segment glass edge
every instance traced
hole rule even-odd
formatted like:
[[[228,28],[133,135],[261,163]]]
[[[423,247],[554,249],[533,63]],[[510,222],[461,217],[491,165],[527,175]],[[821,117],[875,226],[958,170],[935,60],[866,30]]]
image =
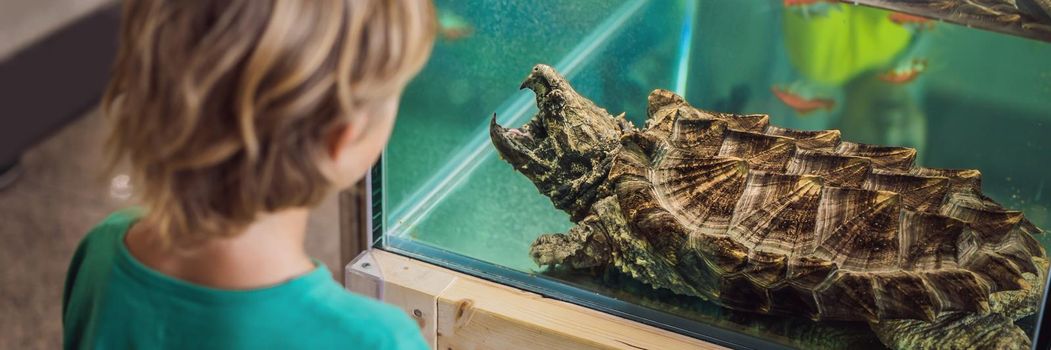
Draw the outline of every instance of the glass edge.
[[[378,161],[370,170],[367,183],[368,197],[367,217],[369,221],[368,225],[370,246],[386,246],[385,241],[384,226],[386,211],[385,194],[383,190],[382,185],[384,178],[383,164],[385,164],[385,156],[386,150],[384,150]]]
[[[1036,324],[1032,345],[1032,350],[1045,349],[1051,349],[1051,327],[1045,327],[1045,323],[1049,321],[1050,314],[1047,308],[1051,303],[1051,279],[1051,271],[1047,271],[1045,278],[1043,292],[1043,297],[1040,305],[1037,311],[1039,314]]]

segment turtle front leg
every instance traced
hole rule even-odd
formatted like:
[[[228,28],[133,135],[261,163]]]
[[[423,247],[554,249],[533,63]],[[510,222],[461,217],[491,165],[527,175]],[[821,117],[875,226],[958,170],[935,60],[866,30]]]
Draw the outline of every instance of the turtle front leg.
[[[602,266],[609,262],[610,252],[609,240],[605,232],[600,225],[598,217],[593,214],[583,219],[566,233],[544,234],[537,238],[531,246],[530,254],[535,263],[541,266],[549,266],[560,265],[580,269]]]

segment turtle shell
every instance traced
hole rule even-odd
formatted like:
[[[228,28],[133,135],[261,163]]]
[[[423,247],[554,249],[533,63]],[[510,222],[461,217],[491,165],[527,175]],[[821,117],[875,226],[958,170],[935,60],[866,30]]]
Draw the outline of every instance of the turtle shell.
[[[699,110],[669,91],[657,90],[650,94],[646,127],[624,136],[610,173],[613,190],[628,226],[689,286],[657,286],[690,291],[727,307],[757,312],[802,315],[815,319],[862,320],[873,322],[889,319],[933,319],[939,314],[952,311],[985,312],[990,293],[1028,288],[1022,274],[1036,272],[1032,258],[1046,255],[1031,235],[1039,231],[1017,211],[1007,210],[981,193],[980,173],[976,170],[929,169],[915,166],[916,149],[871,145],[842,141],[838,130],[806,131],[770,126],[767,115],[739,115]]]

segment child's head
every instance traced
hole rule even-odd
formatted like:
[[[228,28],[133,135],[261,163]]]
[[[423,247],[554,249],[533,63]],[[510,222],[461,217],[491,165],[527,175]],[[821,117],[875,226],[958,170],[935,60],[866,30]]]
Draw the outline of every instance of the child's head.
[[[315,206],[330,191],[347,187],[361,177],[377,157],[390,134],[400,94],[407,81],[418,72],[429,55],[436,27],[431,0],[126,0],[119,53],[102,106],[114,124],[108,145],[114,160],[127,157],[148,214],[142,219],[169,241],[193,241],[238,233],[260,214],[291,208]]]

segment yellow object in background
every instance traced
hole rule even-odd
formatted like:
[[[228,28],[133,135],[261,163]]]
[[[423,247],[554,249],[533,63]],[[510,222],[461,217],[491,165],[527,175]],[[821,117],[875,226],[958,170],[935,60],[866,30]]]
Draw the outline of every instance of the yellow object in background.
[[[832,8],[819,14],[787,10],[783,12],[783,20],[786,48],[790,62],[802,75],[813,81],[833,85],[838,85],[865,71],[886,65],[907,47],[913,35],[912,31],[893,22],[888,17],[890,12],[867,7],[844,4],[834,4]]]

